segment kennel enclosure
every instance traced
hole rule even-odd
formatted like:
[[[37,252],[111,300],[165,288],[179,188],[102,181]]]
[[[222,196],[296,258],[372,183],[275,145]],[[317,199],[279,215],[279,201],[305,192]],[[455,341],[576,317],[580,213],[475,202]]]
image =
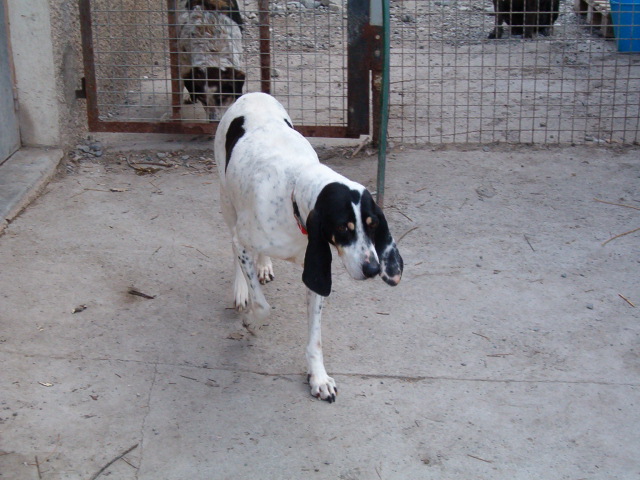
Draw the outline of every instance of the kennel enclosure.
[[[607,143],[633,144],[638,142],[640,97],[640,54],[618,52],[608,13],[592,8],[594,0],[561,0],[557,19],[548,36],[538,34],[529,39],[507,29],[502,39],[487,38],[494,25],[494,8],[491,0],[407,0],[390,2],[390,83],[388,141],[406,144],[485,143],[536,143],[540,144]],[[243,59],[247,76],[245,91],[268,91],[278,98],[287,108],[297,128],[307,136],[355,137],[375,134],[379,117],[382,29],[376,19],[378,3],[367,0],[245,1],[239,2],[245,24],[243,32]],[[199,105],[184,105],[173,67],[176,0],[145,0],[112,2],[105,0],[80,0],[82,31],[90,129],[96,131],[123,131],[212,134],[216,123],[208,123]]]

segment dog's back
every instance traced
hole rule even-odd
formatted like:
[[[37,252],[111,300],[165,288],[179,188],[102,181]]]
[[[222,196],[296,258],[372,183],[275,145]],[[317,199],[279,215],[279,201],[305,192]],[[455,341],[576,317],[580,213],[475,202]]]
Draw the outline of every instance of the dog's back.
[[[228,125],[236,118],[243,117],[244,132],[269,127],[276,118],[280,118],[291,126],[292,123],[290,117],[282,105],[273,97],[267,94],[256,92],[242,95],[227,112],[221,120],[218,128],[225,132],[229,129]]]
[[[252,163],[252,169],[269,168],[277,168],[281,169],[298,168],[306,162],[318,163],[317,155],[306,139],[294,129],[290,117],[282,105],[270,95],[257,92],[243,95],[229,108],[221,120],[218,129],[219,135],[216,135],[214,149],[221,180],[224,184],[228,175],[238,175],[241,171],[246,171],[248,162]],[[233,165],[229,164],[233,154]]]
[[[297,179],[302,175],[322,167],[314,150],[307,140],[293,128],[290,117],[280,103],[271,96],[261,93],[249,93],[239,98],[225,113],[218,127],[214,143],[214,150],[219,172],[223,210],[228,223],[237,225],[239,234],[247,244],[253,245],[256,250],[277,258],[295,257],[304,252],[305,238],[296,234],[297,230],[293,215],[291,197]]]

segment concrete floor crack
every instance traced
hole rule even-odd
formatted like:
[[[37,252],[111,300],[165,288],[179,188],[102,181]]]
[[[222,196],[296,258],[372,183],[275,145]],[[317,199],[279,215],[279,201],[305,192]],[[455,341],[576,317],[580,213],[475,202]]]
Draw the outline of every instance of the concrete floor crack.
[[[147,411],[144,416],[141,423],[140,432],[140,439],[139,443],[140,447],[140,456],[137,469],[135,475],[136,480],[139,478],[139,473],[143,463],[145,443],[145,434],[147,419],[151,412],[151,402],[153,393],[156,383],[158,375],[158,363],[157,360],[154,364],[154,369],[151,384],[148,390],[147,401]]]

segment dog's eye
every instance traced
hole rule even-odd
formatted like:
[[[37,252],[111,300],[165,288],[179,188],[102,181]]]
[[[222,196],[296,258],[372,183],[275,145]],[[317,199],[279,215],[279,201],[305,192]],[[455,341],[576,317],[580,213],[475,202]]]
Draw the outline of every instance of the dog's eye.
[[[373,229],[372,230],[377,228],[379,224],[378,220],[372,217],[368,217],[366,220],[366,223],[369,229]]]
[[[337,228],[337,232],[340,233],[345,233],[349,230],[348,229],[347,225],[339,225]]]

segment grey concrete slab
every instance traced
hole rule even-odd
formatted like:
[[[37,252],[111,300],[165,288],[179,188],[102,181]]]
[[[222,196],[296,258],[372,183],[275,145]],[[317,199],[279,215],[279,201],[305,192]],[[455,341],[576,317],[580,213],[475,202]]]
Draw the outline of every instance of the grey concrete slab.
[[[8,226],[0,241],[0,359],[4,368],[0,381],[0,478],[121,478],[125,479],[244,478],[440,479],[637,478],[640,474],[640,387],[639,320],[640,286],[638,232],[609,240],[640,225],[639,207],[640,157],[638,150],[586,148],[508,150],[496,147],[483,150],[398,150],[389,156],[386,213],[407,265],[401,285],[390,289],[382,281],[354,282],[336,262],[333,291],[325,308],[323,330],[326,366],[339,385],[338,401],[330,406],[311,397],[304,379],[305,307],[300,268],[277,261],[275,281],[264,288],[273,314],[249,333],[231,307],[232,266],[229,237],[219,211],[216,173],[206,150],[190,151],[190,160],[150,175],[136,175],[119,153],[107,153],[103,159],[83,162],[51,181],[42,196]],[[367,185],[375,185],[375,158],[329,159],[335,169]],[[153,297],[148,299],[126,293],[132,287]],[[131,158],[154,154],[140,149]]]
[[[42,188],[52,177],[55,173],[63,154],[62,150],[54,149],[22,148],[15,153],[7,160],[0,165],[0,233],[13,218],[32,201],[38,196]]]

